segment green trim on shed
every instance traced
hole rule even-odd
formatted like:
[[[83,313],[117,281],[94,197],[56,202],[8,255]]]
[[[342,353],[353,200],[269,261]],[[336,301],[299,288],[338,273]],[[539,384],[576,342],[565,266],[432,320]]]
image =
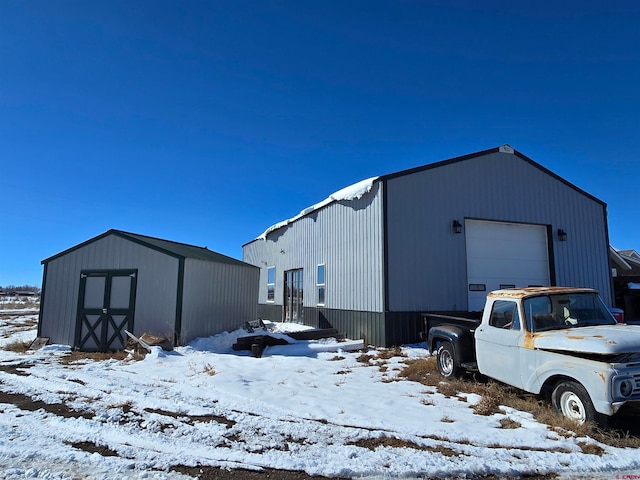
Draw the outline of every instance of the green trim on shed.
[[[185,262],[187,258],[215,263],[220,263],[260,270],[259,267],[210,250],[205,247],[201,247],[123,231],[111,229],[99,235],[41,261],[44,266],[42,294],[39,317],[38,333],[40,337],[44,302],[45,286],[47,275],[47,269],[49,262],[59,258],[109,236],[113,235],[177,259],[178,263],[176,307],[174,323],[175,327],[174,340],[176,346],[181,337],[184,290],[184,284]]]
[[[190,258],[249,267],[258,268],[247,263],[207,249],[206,247],[201,247],[157,238],[123,231],[114,229],[110,230],[57,254],[42,260],[41,264],[44,264],[106,237],[110,235],[115,235],[122,238],[177,258]]]

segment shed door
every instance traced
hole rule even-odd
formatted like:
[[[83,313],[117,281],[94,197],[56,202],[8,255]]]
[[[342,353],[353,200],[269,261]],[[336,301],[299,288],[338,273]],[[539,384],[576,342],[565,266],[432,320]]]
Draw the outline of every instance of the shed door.
[[[513,287],[546,286],[550,285],[550,276],[547,227],[543,225],[519,224],[471,220],[465,220],[465,233],[467,258],[468,308],[471,312],[483,309],[487,292],[497,289]]]
[[[134,312],[137,272],[133,270],[114,270],[110,271],[85,271],[81,273],[75,340],[75,347],[87,351],[105,351],[122,350],[126,343],[124,330],[133,331]]]

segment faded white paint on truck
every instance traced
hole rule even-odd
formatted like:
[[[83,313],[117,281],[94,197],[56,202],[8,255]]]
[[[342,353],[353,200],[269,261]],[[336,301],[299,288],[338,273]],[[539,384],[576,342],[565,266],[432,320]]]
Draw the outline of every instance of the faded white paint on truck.
[[[475,331],[476,354],[478,369],[482,374],[532,393],[540,393],[545,386],[556,387],[564,380],[578,382],[586,390],[596,412],[609,416],[613,415],[627,402],[640,400],[640,326],[618,325],[594,290],[556,287],[496,291],[488,294],[481,324]],[[579,397],[553,391],[554,404],[564,402],[569,412],[561,410],[566,416],[575,407],[575,418],[584,422],[584,416],[572,402]]]

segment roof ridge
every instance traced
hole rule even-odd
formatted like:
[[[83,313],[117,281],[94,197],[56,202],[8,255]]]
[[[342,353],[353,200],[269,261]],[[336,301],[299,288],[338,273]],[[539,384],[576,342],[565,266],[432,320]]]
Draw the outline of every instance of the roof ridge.
[[[148,239],[163,242],[170,243],[182,246],[193,248],[197,248],[205,250],[209,252],[214,252],[206,247],[207,246],[203,247],[196,245],[160,238],[142,234],[115,229],[111,229],[111,231],[119,233],[124,235],[136,237],[143,239]]]

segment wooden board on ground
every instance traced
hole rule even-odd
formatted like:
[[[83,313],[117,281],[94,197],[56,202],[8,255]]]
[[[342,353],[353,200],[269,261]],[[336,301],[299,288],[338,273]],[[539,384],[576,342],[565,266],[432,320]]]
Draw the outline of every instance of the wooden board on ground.
[[[49,342],[49,337],[37,337],[30,345],[27,349],[31,351],[35,350],[38,350],[44,346]]]

